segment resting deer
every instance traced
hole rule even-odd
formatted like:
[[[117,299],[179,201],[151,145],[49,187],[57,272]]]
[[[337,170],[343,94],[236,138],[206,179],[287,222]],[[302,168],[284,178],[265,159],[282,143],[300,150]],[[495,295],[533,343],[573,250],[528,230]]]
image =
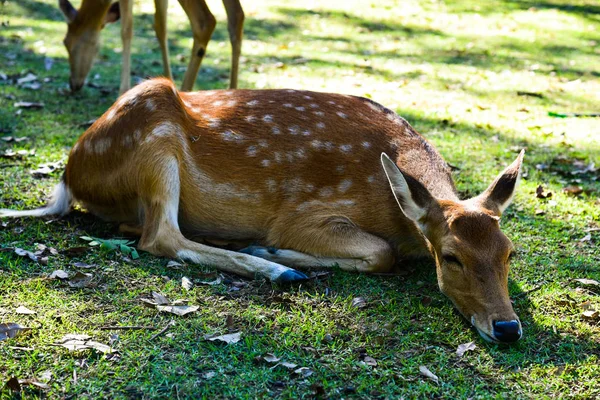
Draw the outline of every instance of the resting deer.
[[[260,275],[277,282],[292,282],[307,278],[299,269],[336,266],[346,271],[388,272],[399,259],[431,256],[435,261],[439,287],[487,341],[512,342],[521,338],[521,324],[511,305],[506,283],[513,244],[499,229],[500,217],[511,201],[519,179],[524,152],[478,197],[459,200],[448,166],[436,150],[401,117],[371,100],[351,96],[291,90],[234,90],[178,92],[170,81],[161,78],[144,82],[125,94],[78,139],[71,151],[65,173],[47,206],[31,211],[0,210],[1,217],[65,215],[76,202],[99,217],[121,223],[121,230],[141,235],[138,248],[156,255],[182,259],[248,277]],[[187,239],[192,236],[231,241],[249,240],[259,244],[237,252],[212,247]]]
[[[68,29],[64,42],[68,52],[71,75],[69,83],[72,91],[81,89],[91,68],[100,46],[100,33],[106,24],[121,20],[121,36],[123,45],[120,90],[122,94],[130,88],[130,76],[131,42],[133,34],[133,0],[122,0],[111,4],[111,0],[82,0],[81,7],[77,11],[68,0],[59,0],[59,7],[67,19]],[[216,25],[216,20],[208,8],[204,0],[178,0],[190,21],[194,41],[189,62],[181,90],[188,91],[192,89],[209,41]],[[238,70],[242,39],[244,15],[239,0],[223,0],[228,20],[228,27],[232,51],[230,87],[236,89],[238,81]],[[154,0],[156,8],[154,26],[161,50],[164,70],[164,75],[172,80],[167,42],[167,10],[168,0]]]

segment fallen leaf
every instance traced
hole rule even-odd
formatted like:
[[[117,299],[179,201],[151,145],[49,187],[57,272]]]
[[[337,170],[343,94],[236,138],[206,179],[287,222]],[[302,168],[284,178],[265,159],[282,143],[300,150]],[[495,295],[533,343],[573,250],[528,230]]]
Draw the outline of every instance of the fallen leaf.
[[[13,338],[19,335],[23,332],[31,329],[32,328],[27,328],[15,323],[2,323],[0,326],[0,341],[6,340],[10,338]]]
[[[535,215],[544,215],[545,213],[545,211],[541,209],[536,209],[535,211]]]
[[[357,297],[352,300],[351,306],[355,308],[360,309],[365,308],[367,304],[366,303],[365,299],[361,297]]]
[[[286,368],[292,370],[290,369],[295,369],[297,366],[297,364],[292,363],[283,361],[276,365],[280,365]]]
[[[463,356],[465,352],[475,350],[476,348],[476,346],[474,342],[467,342],[469,343],[460,344],[457,349],[456,352],[456,353],[458,357],[462,357]]]
[[[573,185],[572,185],[565,187],[563,190],[565,193],[576,196],[582,193],[583,192],[583,188],[579,186]]]
[[[191,280],[188,278],[184,276],[183,278],[182,276],[182,287],[186,290],[188,291],[192,289],[193,288],[193,284]]]
[[[219,341],[224,342],[228,344],[234,344],[240,341],[241,339],[241,332],[237,332],[235,333],[228,334],[217,336],[205,336],[205,339],[211,341]]]
[[[61,280],[68,279],[68,273],[63,270],[55,270],[47,277],[50,279],[59,279]]]
[[[201,374],[201,377],[208,380],[213,378],[218,374],[214,371],[208,371]]]
[[[48,389],[51,387],[50,386],[42,382],[40,382],[34,378],[29,378],[31,379],[23,379],[18,382],[22,385],[31,385],[36,387],[40,389]]]
[[[419,370],[422,375],[432,380],[436,383],[439,383],[439,378],[434,374],[425,366],[419,366]]]
[[[366,365],[373,366],[377,366],[377,361],[373,358],[369,356],[365,356],[363,360]]]
[[[40,109],[44,107],[44,104],[42,103],[30,102],[17,102],[12,105],[16,108],[38,109]]]
[[[19,383],[19,380],[15,377],[11,377],[6,383],[4,388],[7,390],[15,392],[19,392],[21,391],[21,387]]]
[[[199,308],[199,306],[190,306],[168,305],[157,305],[156,307],[159,311],[171,313],[179,316],[183,316],[189,313],[196,312]]]
[[[17,79],[17,84],[20,85],[26,83],[32,82],[37,80],[38,79],[37,76],[31,73],[28,73],[27,75],[21,78]]]
[[[294,369],[294,373],[300,375],[305,378],[306,378],[312,375],[313,373],[313,372],[310,368],[306,367],[302,367],[295,370]]]
[[[276,357],[275,355],[271,353],[267,353],[266,355],[262,356],[262,359],[267,362],[270,363],[276,363],[280,361],[280,358]]]
[[[542,199],[544,199],[552,197],[552,192],[545,190],[542,185],[539,185],[536,189],[536,197]]]
[[[58,346],[62,346],[70,351],[76,351],[89,349],[93,349],[99,351],[103,353],[112,353],[113,349],[109,346],[98,342],[89,340],[90,336],[83,334],[67,334],[58,342],[54,345]]]
[[[56,171],[63,168],[65,164],[60,161],[59,162],[49,163],[39,165],[37,169],[33,170],[30,170],[30,173],[34,176],[38,177],[47,176]]]
[[[88,273],[78,272],[68,281],[69,286],[75,288],[84,288],[90,286],[93,275]]]
[[[596,310],[588,310],[582,312],[582,316],[586,319],[591,320],[595,320],[599,318],[600,317],[600,313]]]
[[[172,268],[181,267],[184,265],[176,261],[172,260],[168,262],[166,266],[168,268]]]
[[[212,286],[217,285],[222,283],[222,278],[220,275],[216,280],[212,281],[202,281],[198,283],[205,285],[210,285]]]
[[[574,279],[572,280],[581,283],[585,285],[590,285],[599,286],[600,284],[600,282],[599,282],[595,280],[583,278],[578,278],[580,279]]]
[[[165,296],[160,293],[156,292],[153,291],[152,294],[154,300],[157,305],[167,305],[171,304],[169,300]]]
[[[16,314],[28,315],[32,315],[36,313],[36,312],[27,308],[23,306],[19,306],[15,311]]]
[[[86,269],[90,269],[96,267],[93,265],[91,265],[84,262],[76,262],[72,263],[72,265],[77,268]]]
[[[15,248],[14,250],[15,254],[16,254],[23,257],[27,257],[29,258],[33,261],[38,261],[38,257],[32,252],[19,248]]]

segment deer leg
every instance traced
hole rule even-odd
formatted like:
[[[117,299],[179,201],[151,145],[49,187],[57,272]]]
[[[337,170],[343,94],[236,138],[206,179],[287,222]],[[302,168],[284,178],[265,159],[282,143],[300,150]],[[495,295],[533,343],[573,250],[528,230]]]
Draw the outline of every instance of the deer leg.
[[[230,88],[237,89],[238,80],[239,58],[240,58],[243,33],[244,13],[239,0],[223,0],[228,20],[228,28],[232,51],[230,79]]]
[[[155,0],[155,10],[154,28],[161,50],[164,72],[164,76],[172,80],[173,80],[169,59],[169,52],[167,40],[167,16],[168,0]]]
[[[213,15],[208,8],[204,0],[179,0],[190,21],[193,35],[193,45],[189,63],[184,78],[182,86],[182,91],[188,91],[192,90],[194,84],[202,61],[206,53],[207,45],[216,26],[216,21]]]
[[[120,87],[120,92],[121,94],[130,89],[130,77],[131,67],[130,63],[131,57],[131,44],[133,33],[133,18],[132,14],[133,8],[133,0],[120,0],[119,5],[120,9],[121,29],[122,47],[123,45],[122,56],[121,78]]]
[[[313,229],[307,229],[293,239],[304,252],[292,250],[269,247],[252,246],[242,250],[241,252],[294,268],[319,268],[337,266],[345,270],[367,272],[387,272],[394,266],[394,251],[388,242],[378,237],[363,231],[353,225],[341,222]],[[291,243],[283,238],[283,243]]]
[[[178,219],[180,188],[180,177],[177,157],[166,157],[156,162],[148,169],[148,181],[141,186],[149,189],[145,192],[140,193],[140,200],[144,209],[144,222],[138,248],[156,255],[177,258],[199,264],[214,266],[220,270],[251,278],[258,276],[264,276],[273,281],[285,283],[307,279],[306,275],[284,266],[259,258],[244,254],[212,247],[191,241],[184,237],[179,228]]]

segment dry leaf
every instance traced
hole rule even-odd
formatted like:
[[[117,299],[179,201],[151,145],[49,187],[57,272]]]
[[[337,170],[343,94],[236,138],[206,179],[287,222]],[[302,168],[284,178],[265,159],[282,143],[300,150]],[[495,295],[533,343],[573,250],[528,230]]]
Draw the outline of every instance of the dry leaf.
[[[90,286],[91,281],[93,277],[93,275],[88,273],[77,272],[68,282],[69,286],[75,288],[84,288]]]
[[[16,377],[11,377],[6,383],[4,387],[6,389],[10,391],[16,392],[20,392],[21,391],[21,387],[19,381]]]
[[[90,336],[83,334],[66,334],[58,343],[54,344],[66,348],[70,351],[76,351],[80,350],[93,349],[99,351],[103,353],[112,353],[113,349],[109,346],[101,343],[89,340]]]
[[[598,311],[594,310],[588,310],[582,312],[582,316],[586,319],[591,320],[595,320],[599,318],[600,317],[600,313]]]
[[[36,313],[36,312],[27,308],[23,306],[19,306],[15,311],[16,314],[28,315],[32,315]]]
[[[237,332],[235,333],[228,334],[217,336],[205,336],[205,339],[211,341],[219,341],[224,342],[228,344],[234,344],[240,341],[241,339],[241,332]]]
[[[0,326],[0,341],[6,340],[10,338],[13,338],[19,335],[24,331],[30,330],[31,328],[22,327],[18,324],[14,323],[2,323]]]
[[[38,261],[38,257],[32,252],[19,248],[15,248],[14,250],[15,254],[16,254],[23,257],[28,257],[33,261]]]
[[[432,380],[436,383],[439,383],[439,378],[434,374],[425,366],[419,366],[419,370],[422,375]]]
[[[200,284],[209,285],[214,286],[212,285],[217,285],[222,283],[222,277],[220,276],[214,281],[201,281]]]
[[[172,305],[157,305],[156,307],[159,311],[171,313],[179,316],[183,316],[189,313],[196,312],[199,308],[199,306]]]
[[[544,199],[552,197],[552,192],[548,191],[545,190],[542,185],[539,185],[536,189],[536,197],[539,198]]]
[[[599,286],[600,284],[600,282],[599,282],[595,280],[583,278],[579,278],[581,279],[574,279],[572,280],[581,283],[585,285],[590,285]]]
[[[294,369],[294,373],[300,375],[305,378],[306,378],[312,375],[313,373],[313,372],[310,368],[306,367],[302,367],[295,370]]]
[[[276,357],[275,355],[271,353],[268,353],[264,356],[262,356],[262,359],[267,362],[270,363],[276,363],[280,361],[280,358]]]
[[[61,280],[68,279],[68,273],[63,270],[55,270],[47,277],[50,279],[59,279]]]
[[[12,105],[16,108],[38,109],[40,109],[44,107],[44,104],[42,103],[30,102],[17,102]]]
[[[373,366],[377,366],[377,361],[373,358],[369,356],[365,356],[363,360],[366,365]]]
[[[297,366],[297,364],[292,363],[283,361],[276,365],[280,365],[286,368],[292,370],[290,369],[295,369]]]
[[[32,82],[37,80],[38,79],[37,76],[31,73],[28,73],[26,76],[21,78],[17,79],[17,84],[20,85],[26,83]]]
[[[367,304],[366,303],[365,299],[361,297],[357,297],[353,299],[351,305],[356,308],[359,309],[365,308]]]
[[[157,292],[152,292],[152,295],[154,300],[157,305],[167,305],[171,304],[169,300],[163,295]]]
[[[188,291],[192,289],[194,285],[190,279],[184,276],[183,278],[182,276],[182,287],[186,290]]]
[[[457,357],[462,357],[466,351],[476,350],[476,346],[474,342],[467,342],[469,343],[460,344],[457,349],[455,353],[459,356]]]
[[[218,374],[214,371],[208,371],[206,372],[201,374],[202,378],[207,379],[211,379],[217,375]]]
[[[576,196],[582,193],[584,189],[579,186],[573,185],[571,185],[566,187],[563,190],[565,193]]]

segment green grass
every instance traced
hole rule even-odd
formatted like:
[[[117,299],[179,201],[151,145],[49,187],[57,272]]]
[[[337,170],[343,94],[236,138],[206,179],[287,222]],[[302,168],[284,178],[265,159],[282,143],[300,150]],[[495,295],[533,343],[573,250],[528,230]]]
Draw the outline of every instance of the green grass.
[[[583,287],[572,278],[600,279],[600,231],[586,232],[600,226],[599,171],[574,174],[575,162],[600,164],[600,125],[597,118],[551,118],[547,112],[600,112],[600,8],[594,0],[386,1],[339,1],[307,3],[277,0],[245,2],[246,20],[240,81],[244,88],[299,88],[367,96],[395,110],[435,144],[449,163],[460,168],[454,177],[463,196],[476,195],[525,146],[525,178],[513,204],[503,219],[503,229],[519,248],[512,266],[509,289],[526,334],[514,347],[485,344],[438,290],[434,270],[428,262],[406,266],[413,273],[395,277],[365,276],[338,271],[296,287],[279,287],[263,281],[245,281],[228,275],[219,286],[197,285],[187,293],[180,285],[182,275],[197,282],[215,280],[214,269],[189,265],[167,269],[167,261],[143,253],[133,262],[95,248],[83,254],[50,256],[46,266],[8,252],[0,252],[0,323],[15,322],[35,329],[0,344],[0,388],[11,376],[30,380],[50,371],[49,389],[25,388],[26,397],[73,398],[312,398],[433,398],[592,398],[600,396],[600,322],[582,318],[584,301],[600,311],[599,287]],[[0,150],[35,149],[35,154],[20,159],[0,158],[1,207],[28,208],[42,204],[62,172],[38,180],[28,173],[40,164],[66,159],[69,148],[84,129],[78,125],[101,115],[119,94],[120,48],[119,24],[107,27],[102,50],[89,78],[107,90],[86,87],[78,94],[67,93],[68,65],[61,41],[66,27],[53,0],[0,2],[0,72],[10,75],[32,72],[45,82],[37,92],[0,80],[0,135],[30,138],[19,143],[0,141]],[[34,251],[36,242],[62,250],[86,244],[79,236],[118,237],[117,228],[78,211],[62,219],[47,221],[32,219],[1,221],[0,247],[18,247]],[[133,81],[163,72],[152,28],[153,4],[136,2],[135,38],[133,45]],[[212,0],[209,4],[219,22],[197,82],[197,88],[224,88],[228,84],[229,48],[222,4]],[[192,36],[180,6],[174,1],[170,8],[170,46],[175,78],[182,81]],[[116,332],[118,356],[106,356],[90,350],[73,353],[52,345],[66,333],[84,333],[105,344]],[[198,312],[180,318],[146,307],[139,299],[151,297],[152,290],[200,306]],[[77,272],[76,261],[91,264],[92,286],[81,290],[45,277],[56,269]],[[254,358],[270,353],[315,372],[306,378]],[[228,346],[204,340],[203,335],[241,330],[242,341]],[[98,328],[109,325],[153,325],[157,330],[104,331]],[[46,105],[42,110],[24,110],[18,116],[15,101],[40,101]],[[475,340],[478,348],[459,358],[454,353],[459,344]],[[438,385],[418,374],[420,365],[426,366],[441,379]],[[564,192],[562,188],[575,183],[585,190],[579,197]],[[535,198],[538,184],[554,193],[550,199]],[[351,305],[353,297],[365,297],[369,307],[357,309]],[[32,317],[13,313],[19,305],[37,311]],[[172,319],[176,322],[165,334],[151,338]],[[362,362],[365,354],[378,361],[375,367]],[[44,69],[45,56],[55,60],[51,70]],[[518,91],[539,93],[542,97],[518,96]]]

